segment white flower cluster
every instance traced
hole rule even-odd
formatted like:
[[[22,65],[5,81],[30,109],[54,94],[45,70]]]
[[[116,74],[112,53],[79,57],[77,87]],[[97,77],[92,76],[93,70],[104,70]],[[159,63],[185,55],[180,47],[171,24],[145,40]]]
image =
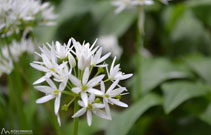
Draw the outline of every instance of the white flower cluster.
[[[20,57],[21,57],[23,53],[27,53],[32,54],[34,52],[36,44],[32,39],[28,39],[22,38],[21,41],[19,41],[13,40],[11,44],[7,45],[2,45],[2,47],[0,49],[1,50],[0,55],[0,78],[3,73],[10,74],[13,69],[13,61],[16,62],[18,62]]]
[[[53,13],[54,7],[50,6],[51,5],[47,2],[46,2],[42,4],[40,0],[0,0],[0,33],[1,37],[3,37],[11,35],[14,33],[19,33],[19,32],[27,27],[33,27],[37,25],[37,24],[41,24],[50,25],[55,23],[53,21],[56,17],[57,16]]]
[[[113,0],[112,3],[112,5],[117,7],[117,9],[115,11],[116,14],[118,14],[124,10],[127,9],[133,8],[138,6],[151,5],[155,2],[152,0]],[[167,4],[169,0],[160,0],[162,3]]]
[[[82,44],[75,40],[76,39],[71,38],[68,43],[63,45],[57,42],[51,44],[47,44],[40,48],[41,53],[35,53],[41,57],[42,61],[35,61],[31,63],[31,66],[40,71],[44,72],[46,74],[36,81],[35,80],[34,85],[39,84],[45,81],[49,84],[47,86],[43,85],[35,86],[36,89],[46,94],[44,97],[40,98],[35,102],[39,103],[43,103],[55,98],[54,107],[54,111],[57,116],[59,124],[61,124],[59,115],[60,103],[61,98],[62,94],[66,94],[70,96],[70,103],[63,105],[62,109],[67,109],[73,101],[77,101],[79,106],[82,108],[76,112],[72,117],[79,117],[85,113],[87,114],[87,120],[89,127],[92,122],[92,113],[102,118],[111,120],[111,116],[109,104],[113,105],[117,105],[123,107],[128,107],[128,105],[120,101],[120,97],[126,93],[127,89],[119,85],[120,81],[130,78],[133,74],[125,74],[120,71],[120,64],[115,65],[116,56],[114,59],[110,67],[104,61],[109,57],[111,53],[108,53],[102,56],[102,48],[98,46],[94,46],[96,42],[91,45],[88,43],[84,43]],[[109,85],[108,89],[105,87]]]

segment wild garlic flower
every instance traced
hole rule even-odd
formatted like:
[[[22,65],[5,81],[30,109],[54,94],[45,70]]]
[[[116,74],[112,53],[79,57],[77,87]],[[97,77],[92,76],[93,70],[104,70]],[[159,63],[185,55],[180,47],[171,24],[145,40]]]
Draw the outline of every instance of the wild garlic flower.
[[[55,98],[54,107],[54,111],[58,118],[59,125],[61,125],[59,116],[58,114],[60,106],[60,102],[61,96],[63,94],[61,94],[65,87],[66,86],[62,83],[60,83],[59,88],[57,88],[53,81],[51,79],[47,78],[46,80],[49,85],[50,86],[35,86],[36,89],[46,94],[45,96],[36,100],[36,104],[37,103],[39,104],[44,103],[50,100]]]
[[[115,66],[114,66],[116,59],[116,57],[114,57],[113,61],[110,68],[110,70],[109,72],[107,66],[106,68],[108,76],[109,79],[113,81],[116,80],[124,80],[129,78],[134,74],[126,74],[120,71],[120,64],[119,64]]]
[[[39,24],[50,25],[54,24],[54,21],[56,17],[57,16],[53,13],[54,7],[50,6],[51,5],[47,2],[43,3],[42,4],[40,0],[0,0],[0,33],[1,37],[3,37],[11,35],[14,33],[18,33],[29,27],[33,27]]]
[[[0,78],[2,74],[7,73],[5,74],[10,74],[13,69],[13,63],[11,59],[10,58],[6,58],[0,55]]]
[[[17,42],[19,41],[13,40],[12,42],[9,46],[10,51],[12,56],[12,58],[15,62],[19,61],[20,56],[24,53],[28,53],[31,54],[34,52],[35,48],[36,44],[35,46],[36,43],[29,38],[29,39],[22,38],[21,41]]]
[[[119,46],[117,37],[113,35],[103,35],[105,36],[101,36],[98,41],[99,47],[100,45],[103,49],[103,53],[110,52],[111,52],[111,56],[114,57],[116,56],[118,60],[121,56],[122,55],[122,51],[123,51],[121,47]]]
[[[121,97],[127,89],[117,84],[122,80],[127,79],[133,75],[131,74],[125,74],[120,71],[120,65],[114,67],[115,58],[110,69],[110,72],[106,72],[107,67],[108,65],[105,61],[110,55],[112,53],[108,53],[102,56],[102,48],[96,45],[96,41],[91,45],[85,42],[82,44],[74,39],[75,38],[70,38],[67,44],[62,44],[57,41],[51,44],[47,43],[42,47],[40,47],[41,53],[36,53],[41,59],[41,61],[35,61],[31,63],[31,66],[40,71],[44,72],[44,76],[43,76],[33,83],[36,85],[46,81],[51,86],[35,86],[35,88],[42,92],[46,93],[47,95],[37,100],[37,103],[43,103],[55,98],[55,113],[60,124],[59,110],[60,108],[60,100],[62,100],[62,94],[68,95],[70,102],[61,106],[62,110],[67,110],[74,100],[81,108],[72,116],[73,118],[78,117],[86,113],[88,125],[90,126],[92,122],[92,114],[96,115],[102,118],[111,120],[111,114],[109,104],[116,105],[122,107],[127,107],[128,105],[120,101],[120,97]],[[105,83],[111,84],[111,85],[106,92]],[[59,89],[57,89],[57,85],[59,85]]]
[[[135,7],[147,5],[151,5],[155,3],[154,2],[153,0],[113,0],[112,3],[113,6],[117,7],[115,11],[116,14],[120,14],[119,13],[126,9],[130,9]],[[170,0],[160,0],[162,3],[167,4],[168,4],[168,1]]]
[[[0,49],[0,55],[3,55],[1,56],[0,57],[1,70],[0,72],[9,74],[12,70],[13,68],[13,62],[18,62],[20,57],[25,53],[31,54],[33,53],[35,49],[36,43],[29,38],[29,39],[22,38],[21,41],[19,41],[13,40],[10,44],[6,45],[2,45],[2,47]]]
[[[117,7],[117,9],[115,11],[116,14],[118,14],[124,10],[127,9],[133,8],[137,6],[147,5],[151,5],[153,4],[153,0],[113,0],[112,3],[112,5]]]

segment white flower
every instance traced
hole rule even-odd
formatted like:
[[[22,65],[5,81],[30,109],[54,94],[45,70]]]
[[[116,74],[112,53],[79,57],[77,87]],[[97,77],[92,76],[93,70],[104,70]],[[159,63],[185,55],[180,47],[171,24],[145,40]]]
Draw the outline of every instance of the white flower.
[[[103,67],[108,66],[104,64],[98,65],[99,64],[106,60],[110,55],[111,53],[110,52],[106,54],[102,57],[101,56],[102,52],[102,48],[99,48],[95,55],[91,57],[91,65],[94,66],[99,67]]]
[[[13,58],[16,62],[19,61],[20,56],[25,52],[30,53],[30,54],[34,52],[35,48],[34,50],[35,46],[33,41],[31,40],[33,39],[28,39],[22,38],[20,42],[19,42],[15,40],[13,40],[11,44],[9,46],[10,51]]]
[[[89,43],[83,44],[82,45],[78,42],[73,39],[72,38],[74,49],[75,47],[75,52],[72,51],[76,56],[78,60],[78,68],[81,70],[83,70],[91,65],[91,60],[92,56],[96,51],[98,48],[99,47],[94,48],[94,46],[96,42],[95,41],[91,47],[90,48],[90,44]]]
[[[0,77],[3,73],[10,74],[13,69],[13,64],[11,59],[9,58],[5,58],[1,56],[0,57]]]
[[[124,10],[125,9],[127,9],[142,5],[151,5],[153,4],[153,0],[113,0],[112,3],[112,5],[117,7],[117,9],[115,11],[116,14],[118,14]]]
[[[46,95],[36,100],[36,104],[37,103],[39,104],[44,103],[50,100],[55,98],[54,107],[54,111],[58,118],[58,121],[61,126],[60,121],[60,119],[58,114],[60,106],[60,101],[62,92],[65,88],[64,84],[62,83],[61,82],[58,89],[55,84],[54,85],[53,81],[47,78],[46,79],[47,82],[50,86],[51,87],[47,86],[35,86],[35,90],[36,89],[46,94]]]
[[[116,36],[112,35],[104,35],[106,36],[101,36],[98,41],[99,46],[102,46],[103,47],[103,51],[104,53],[107,52],[111,52],[112,57],[116,57],[115,56],[119,59],[121,57],[122,53],[122,48],[118,45],[118,41]]]
[[[42,77],[33,83],[34,84],[38,84],[46,80],[46,76],[48,78],[52,76],[52,75],[56,73],[56,71],[59,71],[59,69],[63,69],[65,65],[65,63],[60,65],[58,65],[56,61],[55,62],[53,58],[53,60],[48,58],[45,54],[41,54],[42,62],[36,61],[35,61],[32,63],[30,63],[31,66],[36,69],[40,71],[45,72],[45,76]]]
[[[79,101],[78,102],[78,103],[82,108],[78,111],[72,116],[73,118],[82,116],[85,113],[87,113],[87,122],[90,127],[92,123],[92,113],[93,113],[100,117],[105,119],[109,119],[104,111],[100,110],[101,109],[105,107],[105,105],[100,103],[94,103],[95,97],[93,94],[89,96],[88,100],[88,104],[83,103],[85,102]]]
[[[69,40],[67,46],[66,44],[62,45],[57,41],[56,42],[55,49],[56,47],[56,55],[59,59],[63,60],[67,58],[69,53],[71,49],[70,47],[71,43],[71,39]]]
[[[90,47],[90,43],[85,43],[81,44],[72,38],[67,42],[69,43],[63,45],[57,41],[50,44],[48,43],[40,49],[41,53],[36,53],[41,59],[41,61],[35,61],[31,63],[31,66],[40,71],[44,72],[45,75],[33,83],[36,84],[46,81],[51,86],[35,86],[35,88],[42,92],[46,93],[46,95],[35,102],[39,103],[43,103],[55,98],[55,108],[54,110],[60,125],[61,121],[60,123],[59,111],[61,94],[71,95],[73,100],[63,106],[65,111],[69,107],[74,100],[79,104],[82,108],[75,113],[72,117],[75,118],[87,113],[87,117],[88,125],[90,126],[92,122],[92,113],[102,118],[106,119],[111,120],[111,116],[109,104],[116,105],[123,107],[127,107],[128,105],[120,101],[119,96],[125,94],[126,88],[122,87],[118,84],[120,80],[126,79],[132,76],[132,74],[125,74],[120,71],[120,64],[114,66],[116,57],[114,59],[110,68],[109,73],[107,65],[104,61],[109,57],[111,53],[108,53],[102,56],[103,47],[95,46],[96,40]],[[113,82],[106,92],[104,82],[108,81]],[[102,68],[106,68],[106,72],[108,77],[104,81],[105,74],[102,74],[105,70]],[[54,82],[59,83],[59,90],[54,83]],[[101,89],[100,91],[98,88],[99,84]],[[8,55],[7,51],[4,56]],[[67,92],[62,90],[67,89]],[[96,68],[98,72],[96,74]]]
[[[0,0],[0,19],[5,21],[0,21],[0,33],[2,34],[1,37],[3,37],[8,36],[14,33],[19,33],[21,29],[22,30],[29,27],[33,27],[31,22],[34,22],[35,25],[42,24],[49,25],[53,24],[53,20],[55,20],[56,16],[53,12],[54,8],[55,7],[50,6],[50,4],[46,2],[44,3],[41,2],[41,0]],[[24,29],[23,27],[24,25]]]
[[[93,87],[97,85],[104,77],[106,75],[100,75],[96,77],[95,77],[88,81],[89,77],[89,68],[86,68],[83,75],[82,81],[79,80],[79,79],[72,75],[71,74],[69,78],[70,80],[76,87],[72,88],[72,90],[73,92],[78,94],[79,93],[81,94],[81,98],[83,101],[86,106],[88,103],[88,97],[87,92],[91,93],[90,94],[100,95],[104,94],[102,92],[94,88]]]
[[[129,78],[132,77],[133,74],[124,74],[124,73],[120,71],[120,64],[119,64],[115,66],[114,66],[116,58],[116,56],[113,60],[112,64],[110,68],[110,72],[109,73],[107,66],[106,68],[109,79],[113,80],[111,81],[116,80],[124,80]]]
[[[101,86],[100,84],[101,90],[103,93],[103,102],[105,105],[105,109],[107,113],[109,118],[111,119],[110,107],[109,107],[108,103],[117,105],[121,107],[128,107],[128,105],[122,102],[118,99],[115,97],[121,94],[122,92],[126,91],[126,88],[122,87],[121,87],[114,89],[117,85],[119,81],[120,80],[116,80],[116,81],[112,83],[112,85],[107,89],[109,90],[105,91],[105,85],[103,81],[101,81]]]

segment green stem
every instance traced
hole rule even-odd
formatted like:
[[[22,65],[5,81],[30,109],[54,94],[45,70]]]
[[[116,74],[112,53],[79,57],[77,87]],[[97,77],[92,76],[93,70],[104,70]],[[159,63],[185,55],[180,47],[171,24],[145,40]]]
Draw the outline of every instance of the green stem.
[[[78,135],[78,126],[79,118],[77,117],[75,118],[74,119],[74,126],[73,135]],[[74,102],[74,113],[76,113],[77,112],[79,107],[78,105],[78,101],[77,98]]]
[[[136,85],[137,93],[135,99],[136,99],[142,95],[141,80],[142,79],[141,76],[142,58],[142,54],[141,54],[144,41],[143,35],[144,31],[144,11],[143,7],[140,7],[139,14],[139,16],[137,20],[136,35],[136,51],[137,49],[136,55],[136,59],[137,67],[136,65],[137,79],[136,77],[137,83],[136,81],[137,87]]]

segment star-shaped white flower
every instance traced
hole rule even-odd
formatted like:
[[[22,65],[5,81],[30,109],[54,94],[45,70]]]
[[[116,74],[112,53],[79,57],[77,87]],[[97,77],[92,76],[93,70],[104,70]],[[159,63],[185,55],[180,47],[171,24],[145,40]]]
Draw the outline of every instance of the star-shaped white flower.
[[[109,117],[105,114],[107,113],[101,110],[101,109],[105,107],[105,105],[100,103],[96,103],[94,102],[95,98],[96,97],[92,94],[91,94],[88,99],[88,104],[86,104],[83,102],[79,100],[78,103],[82,108],[79,110],[72,116],[73,118],[82,116],[85,113],[87,113],[87,122],[90,127],[92,123],[92,113],[93,113],[100,117],[104,119],[109,119]]]
[[[106,68],[109,79],[113,81],[116,80],[124,80],[129,78],[132,77],[133,74],[124,74],[124,73],[120,71],[120,64],[119,64],[115,66],[114,66],[116,58],[115,56],[112,63],[112,64],[110,68],[110,70],[109,72],[107,66]]]
[[[98,46],[94,48],[96,41],[90,46],[90,44],[88,43],[83,43],[82,46],[79,42],[75,41],[72,37],[73,44],[75,49],[75,53],[74,51],[71,52],[75,54],[78,60],[78,68],[81,70],[83,70],[91,65],[91,59],[93,54],[97,51],[98,47]]]
[[[107,89],[109,90],[105,91],[105,85],[103,81],[101,81],[101,90],[103,93],[103,101],[105,105],[105,109],[109,117],[111,118],[110,108],[108,104],[109,104],[109,103],[113,105],[113,104],[117,105],[121,107],[128,107],[128,105],[120,101],[120,100],[116,98],[116,96],[121,95],[125,90],[126,92],[126,88],[122,87],[120,87],[115,89],[115,88],[117,85],[119,81],[120,80],[116,80],[116,81],[112,83],[112,85]]]
[[[61,125],[59,116],[58,112],[59,112],[60,105],[60,101],[62,93],[62,92],[65,88],[65,85],[62,83],[61,82],[58,89],[55,84],[54,84],[52,80],[47,78],[46,80],[49,85],[50,86],[42,86],[44,85],[39,86],[35,86],[35,90],[36,89],[46,94],[46,95],[36,100],[36,104],[37,103],[39,104],[44,103],[50,100],[55,98],[54,107],[54,111],[58,118],[59,125]]]
[[[101,58],[102,52],[102,48],[103,47],[99,48],[95,55],[91,57],[91,65],[93,66],[100,67],[104,67],[108,66],[105,64],[97,65],[99,64],[107,59],[111,54],[110,52],[106,54],[102,57]]]
[[[87,106],[88,102],[88,97],[87,92],[91,94],[100,95],[104,94],[100,91],[94,88],[92,87],[94,87],[103,79],[105,75],[100,75],[96,77],[95,77],[88,81],[89,77],[89,68],[86,68],[83,75],[82,80],[81,82],[77,77],[76,77],[72,75],[71,74],[69,78],[70,80],[76,87],[72,88],[72,90],[73,92],[78,94],[79,92],[81,96],[81,98],[86,106]]]

